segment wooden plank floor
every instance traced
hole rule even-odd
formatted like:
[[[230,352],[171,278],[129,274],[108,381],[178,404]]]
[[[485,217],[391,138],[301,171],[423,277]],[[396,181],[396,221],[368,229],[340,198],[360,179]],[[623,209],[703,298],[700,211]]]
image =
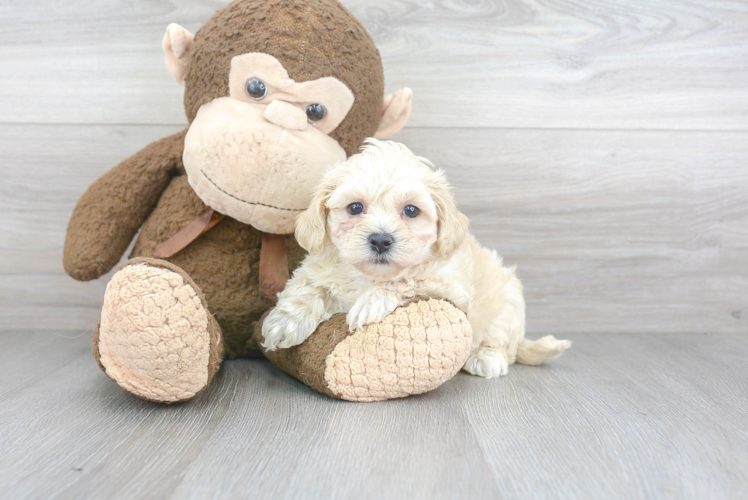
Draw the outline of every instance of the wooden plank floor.
[[[577,334],[573,349],[547,367],[513,366],[505,379],[485,380],[462,374],[432,393],[401,400],[366,405],[336,401],[311,391],[262,360],[227,361],[214,384],[192,402],[167,406],[142,401],[122,391],[99,370],[90,356],[88,332],[18,331],[4,333],[0,363],[10,376],[0,378],[0,498],[430,498],[535,498],[539,499],[650,498],[739,499],[748,493],[748,336],[736,334]]]

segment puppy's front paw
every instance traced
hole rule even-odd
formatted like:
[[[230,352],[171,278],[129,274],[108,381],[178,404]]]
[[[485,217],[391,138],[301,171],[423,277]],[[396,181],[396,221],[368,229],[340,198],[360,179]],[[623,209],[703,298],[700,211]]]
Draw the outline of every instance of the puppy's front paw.
[[[261,346],[268,351],[273,351],[279,348],[288,348],[303,343],[315,330],[318,324],[309,318],[298,318],[285,313],[276,307],[267,317],[263,323],[262,330],[264,341]]]
[[[488,378],[495,378],[508,374],[508,362],[505,350],[503,348],[482,346],[475,353],[471,353],[463,368],[464,370],[473,375]]]
[[[367,294],[356,301],[346,316],[350,331],[356,331],[361,329],[366,325],[380,322],[387,316],[400,306],[400,300],[392,293],[384,293]]]

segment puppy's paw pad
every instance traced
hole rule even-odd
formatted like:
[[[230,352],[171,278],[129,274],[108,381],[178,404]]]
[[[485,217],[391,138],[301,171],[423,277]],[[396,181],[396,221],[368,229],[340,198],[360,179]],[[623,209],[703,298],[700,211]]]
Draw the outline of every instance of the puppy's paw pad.
[[[464,370],[473,375],[488,378],[496,378],[507,374],[509,365],[507,359],[504,349],[489,347],[481,347],[475,354],[471,354],[468,359],[463,368]]]

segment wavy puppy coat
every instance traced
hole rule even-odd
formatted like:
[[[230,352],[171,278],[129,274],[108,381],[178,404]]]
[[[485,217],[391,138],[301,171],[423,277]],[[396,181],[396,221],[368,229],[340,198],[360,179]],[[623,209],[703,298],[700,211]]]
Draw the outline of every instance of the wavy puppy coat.
[[[278,303],[263,324],[264,348],[271,350],[298,345],[311,335],[319,324],[337,313],[345,312],[351,331],[380,321],[397,308],[417,296],[429,296],[447,299],[466,312],[473,331],[473,345],[464,369],[475,376],[492,377],[504,376],[513,362],[536,365],[556,358],[572,344],[548,336],[533,342],[525,339],[525,305],[521,284],[512,268],[503,267],[501,257],[480,245],[468,231],[468,219],[457,209],[442,171],[433,171],[429,161],[416,156],[401,144],[368,139],[362,151],[328,172],[315,194],[311,206],[296,220],[296,240],[310,253],[279,296]]]

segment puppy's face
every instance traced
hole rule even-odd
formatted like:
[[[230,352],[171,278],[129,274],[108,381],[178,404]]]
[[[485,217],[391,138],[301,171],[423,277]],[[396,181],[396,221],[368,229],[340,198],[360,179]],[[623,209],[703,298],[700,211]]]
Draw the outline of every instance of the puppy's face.
[[[364,274],[383,279],[393,278],[406,268],[419,264],[432,256],[432,246],[437,240],[437,226],[438,216],[436,206],[425,183],[410,174],[385,180],[375,171],[355,168],[350,171],[332,193],[327,203],[327,227],[330,239],[337,249],[342,259],[353,265]]]
[[[467,232],[467,220],[457,210],[443,175],[433,170],[401,144],[369,140],[362,152],[354,156],[331,171],[320,186],[310,208],[297,219],[296,236],[299,243],[311,253],[321,250],[327,238],[335,246],[341,258],[368,276],[378,279],[393,279],[404,270],[435,257],[446,257],[458,247]]]

